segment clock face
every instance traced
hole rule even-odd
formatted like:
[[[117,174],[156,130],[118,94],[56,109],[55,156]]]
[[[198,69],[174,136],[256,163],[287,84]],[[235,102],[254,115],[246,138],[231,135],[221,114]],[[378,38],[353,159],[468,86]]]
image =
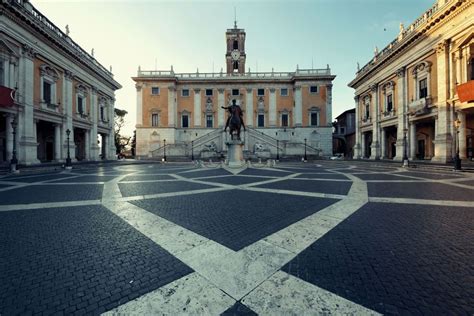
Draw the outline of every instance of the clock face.
[[[234,50],[231,52],[231,56],[233,60],[238,60],[240,56],[240,52],[238,50]]]

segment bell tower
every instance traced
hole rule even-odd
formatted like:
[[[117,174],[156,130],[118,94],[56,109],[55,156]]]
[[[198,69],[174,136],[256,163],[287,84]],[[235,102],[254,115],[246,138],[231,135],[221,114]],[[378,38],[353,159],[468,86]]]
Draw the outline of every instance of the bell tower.
[[[244,29],[237,28],[237,22],[235,19],[234,24],[234,28],[230,29],[227,29],[226,36],[226,43],[227,47],[226,56],[227,74],[244,74],[245,70],[245,62],[246,58],[245,49],[245,38],[246,34]]]

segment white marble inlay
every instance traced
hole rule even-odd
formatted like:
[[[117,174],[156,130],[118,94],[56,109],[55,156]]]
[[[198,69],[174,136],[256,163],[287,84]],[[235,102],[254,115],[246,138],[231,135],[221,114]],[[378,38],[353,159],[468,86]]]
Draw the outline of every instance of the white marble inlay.
[[[282,271],[278,271],[255,290],[243,299],[242,303],[247,306],[260,315],[381,315],[373,311],[314,285],[297,278]]]

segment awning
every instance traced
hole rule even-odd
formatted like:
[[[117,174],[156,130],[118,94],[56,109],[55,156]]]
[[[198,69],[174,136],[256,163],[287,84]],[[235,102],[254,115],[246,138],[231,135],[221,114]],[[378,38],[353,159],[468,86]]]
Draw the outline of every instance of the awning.
[[[456,87],[458,96],[460,102],[473,102],[474,100],[474,80],[471,80],[466,83],[462,84],[461,84]]]
[[[9,87],[0,86],[0,107],[10,107],[14,105],[15,90],[8,88]]]

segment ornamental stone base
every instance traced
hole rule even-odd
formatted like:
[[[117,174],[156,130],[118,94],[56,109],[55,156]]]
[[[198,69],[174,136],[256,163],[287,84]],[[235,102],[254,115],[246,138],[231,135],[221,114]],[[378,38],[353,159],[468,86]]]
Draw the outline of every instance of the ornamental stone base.
[[[227,157],[227,163],[229,167],[239,168],[243,166],[245,166],[245,161],[243,157],[243,150],[244,142],[239,140],[234,140],[226,142],[227,148],[228,146]]]

